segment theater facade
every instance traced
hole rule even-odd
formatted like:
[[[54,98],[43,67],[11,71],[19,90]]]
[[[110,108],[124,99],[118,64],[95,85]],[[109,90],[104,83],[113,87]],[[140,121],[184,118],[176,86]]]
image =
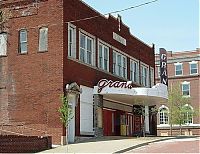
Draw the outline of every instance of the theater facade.
[[[68,96],[69,103],[74,115],[69,124],[68,130],[69,142],[74,142],[82,137],[117,136],[129,136],[140,135],[144,123],[145,133],[149,134],[156,135],[157,118],[155,113],[150,112],[151,108],[154,108],[157,102],[163,102],[167,100],[167,89],[165,85],[159,83],[155,85],[155,76],[154,70],[155,66],[154,49],[154,45],[148,45],[132,34],[128,26],[124,24],[120,15],[116,17],[111,15],[105,16],[93,9],[82,1],[76,0],[67,0],[63,1],[51,0],[33,1],[25,0],[21,1],[19,0],[14,2],[10,1],[2,1],[2,7],[11,14],[7,23],[8,26],[1,30],[0,35],[1,42],[0,47],[0,73],[2,77],[0,80],[0,116],[1,134],[14,134],[19,133],[25,135],[52,135],[54,144],[60,144],[60,139],[62,135],[63,129],[59,116],[58,108],[61,106],[60,95],[64,94]],[[143,105],[146,113],[142,116],[134,113],[133,110],[134,105]]]

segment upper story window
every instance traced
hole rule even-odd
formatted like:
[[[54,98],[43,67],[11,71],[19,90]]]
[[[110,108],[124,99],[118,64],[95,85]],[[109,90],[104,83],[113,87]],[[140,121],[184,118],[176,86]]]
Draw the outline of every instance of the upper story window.
[[[150,67],[150,80],[149,84],[150,82],[150,86],[151,88],[154,84],[154,68]]]
[[[190,74],[192,75],[193,74],[197,74],[198,72],[198,63],[194,61],[189,63],[190,65]]]
[[[144,65],[141,65],[141,84],[144,86],[148,86],[148,77],[149,79],[148,72],[148,67]]]
[[[176,63],[174,64],[175,66],[175,74],[176,76],[184,74],[183,73],[182,63]]]
[[[159,79],[160,77],[160,66],[157,67],[157,73]]]
[[[68,26],[68,57],[76,58],[76,27],[74,25],[70,24]]]
[[[183,82],[182,83],[182,95],[185,96],[190,96],[190,82],[185,82],[187,81]]]
[[[160,124],[168,124],[169,122],[169,112],[168,108],[164,106],[165,107],[161,107],[159,111],[159,118]]]
[[[0,56],[6,56],[7,54],[7,33],[0,33]]]
[[[92,65],[94,65],[94,38],[90,37],[89,36],[84,34],[81,31],[80,34],[80,49],[79,58],[82,62]]]
[[[99,68],[103,69],[107,71],[109,71],[109,47],[101,43],[99,43],[99,47],[98,50],[99,48],[98,53],[98,64]]]
[[[39,50],[40,52],[45,51],[49,50],[48,49],[48,28],[47,27],[43,27],[39,29]]]
[[[138,68],[139,64],[138,66],[138,61],[132,60],[130,62],[130,80],[131,80],[137,83],[139,82],[139,66]]]
[[[19,53],[23,54],[26,53],[27,53],[27,42],[28,44],[27,37],[27,30],[25,29],[23,29],[19,31]]]
[[[115,74],[122,77],[127,78],[127,58],[121,54],[115,51],[113,51],[113,74]]]

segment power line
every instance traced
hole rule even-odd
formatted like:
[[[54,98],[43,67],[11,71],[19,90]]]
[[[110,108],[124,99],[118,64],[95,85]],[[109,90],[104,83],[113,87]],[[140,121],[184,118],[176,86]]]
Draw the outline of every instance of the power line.
[[[153,3],[159,0],[154,0],[152,1],[151,1],[144,3],[134,6],[129,7],[121,10],[114,11],[104,14],[103,15],[105,16],[111,14],[122,12],[132,9],[140,7],[146,5]],[[89,20],[95,18],[103,16],[102,15],[102,14],[94,16],[93,16],[80,19],[68,21],[63,23],[72,23],[82,21]],[[55,23],[53,24],[48,24],[48,28],[50,26],[52,26],[60,25],[60,23]],[[34,27],[28,27],[31,29],[38,29],[38,26]]]
[[[107,15],[117,13],[126,11],[132,9],[137,8],[142,6],[147,5],[151,3],[153,3],[159,0],[154,0],[152,1],[151,1],[144,3],[134,6],[131,6],[131,7],[120,10],[114,11],[109,13],[103,14],[104,16]],[[99,17],[102,15],[98,15],[94,16],[81,19],[69,21],[65,23],[70,23],[71,21],[71,23],[85,20],[88,20]]]

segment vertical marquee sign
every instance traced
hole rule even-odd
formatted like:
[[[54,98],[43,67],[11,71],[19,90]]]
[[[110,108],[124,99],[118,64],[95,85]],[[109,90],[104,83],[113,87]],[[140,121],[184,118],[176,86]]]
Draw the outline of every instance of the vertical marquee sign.
[[[167,85],[168,87],[168,83],[167,68],[167,53],[165,49],[164,48],[160,48],[160,75],[161,83]]]

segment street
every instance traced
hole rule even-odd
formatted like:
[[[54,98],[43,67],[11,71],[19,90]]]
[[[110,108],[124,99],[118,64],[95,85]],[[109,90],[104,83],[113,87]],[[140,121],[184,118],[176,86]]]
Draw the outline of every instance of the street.
[[[149,145],[140,147],[141,148],[134,149],[127,152],[130,153],[200,153],[200,137],[196,138],[186,138],[174,139],[163,141],[158,142],[154,143],[150,143]]]

